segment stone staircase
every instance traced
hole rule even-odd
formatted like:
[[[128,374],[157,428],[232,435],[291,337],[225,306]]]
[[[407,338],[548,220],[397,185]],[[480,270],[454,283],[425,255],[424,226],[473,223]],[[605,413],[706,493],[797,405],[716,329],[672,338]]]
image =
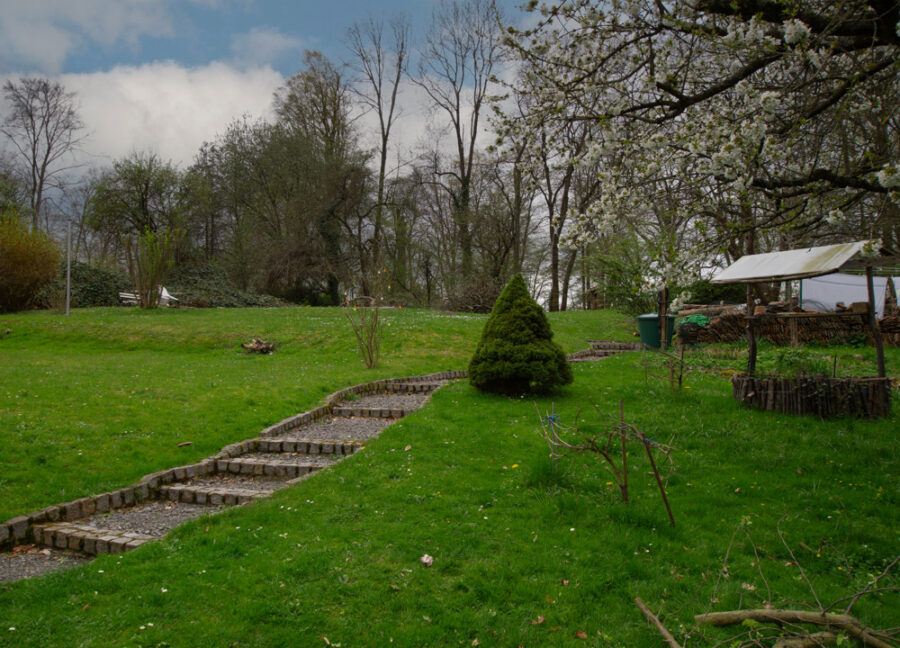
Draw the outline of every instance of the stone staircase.
[[[258,437],[227,446],[214,456],[192,465],[177,467],[145,476],[138,484],[111,492],[66,503],[0,524],[0,544],[31,542],[42,547],[91,555],[125,552],[157,539],[182,522],[206,513],[268,497],[277,490],[289,486],[358,452],[386,426],[423,406],[433,391],[452,379],[464,377],[465,372],[447,372],[430,376],[380,381],[359,385],[337,392],[326,399],[326,405],[285,420],[262,431]]]
[[[643,345],[639,342],[631,343],[627,343],[597,340],[588,340],[589,348],[585,350],[576,352],[568,355],[567,357],[570,362],[588,362],[615,355],[632,351],[639,351],[643,349]]]

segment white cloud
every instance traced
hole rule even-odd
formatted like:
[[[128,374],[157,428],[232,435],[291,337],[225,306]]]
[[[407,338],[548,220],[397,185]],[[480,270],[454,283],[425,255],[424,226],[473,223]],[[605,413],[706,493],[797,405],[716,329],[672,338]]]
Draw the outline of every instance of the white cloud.
[[[280,74],[267,66],[240,70],[220,62],[197,68],[185,68],[171,61],[135,67],[118,67],[106,72],[64,75],[60,79],[67,89],[75,92],[88,137],[84,145],[88,163],[102,165],[137,151],[155,152],[162,158],[183,166],[190,164],[200,145],[222,133],[230,122],[246,113],[255,118],[270,116],[272,93],[285,81]]]
[[[5,45],[0,52],[0,67],[8,70],[17,69],[45,74],[56,74],[61,70],[66,59],[76,49],[94,45],[107,47],[121,43],[137,48],[140,38],[145,36],[160,37],[173,36],[175,32],[169,9],[170,1],[148,0],[44,0],[37,1],[0,0],[0,41]]]
[[[236,64],[240,66],[256,66],[273,64],[282,56],[296,52],[300,52],[304,47],[303,41],[297,38],[286,35],[276,30],[263,28],[254,28],[246,33],[232,35],[230,48]]]

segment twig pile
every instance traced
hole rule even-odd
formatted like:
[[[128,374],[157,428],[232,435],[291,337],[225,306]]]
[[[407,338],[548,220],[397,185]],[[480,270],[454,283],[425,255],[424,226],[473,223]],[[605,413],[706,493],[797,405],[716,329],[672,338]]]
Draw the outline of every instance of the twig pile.
[[[259,338],[253,338],[249,343],[245,343],[240,346],[251,353],[270,354],[274,351],[274,345]]]

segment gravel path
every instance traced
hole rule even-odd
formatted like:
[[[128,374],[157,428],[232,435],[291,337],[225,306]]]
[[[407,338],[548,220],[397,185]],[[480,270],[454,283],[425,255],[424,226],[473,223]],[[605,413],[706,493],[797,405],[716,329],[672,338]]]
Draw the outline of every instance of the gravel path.
[[[389,419],[361,418],[346,417],[324,418],[314,424],[302,427],[279,436],[279,438],[308,440],[327,440],[334,441],[363,440],[376,436],[393,421]]]
[[[239,489],[261,491],[273,491],[283,486],[288,478],[280,478],[260,476],[240,475],[217,474],[208,477],[191,479],[183,483],[188,486],[229,489]]]
[[[37,576],[54,571],[73,567],[90,562],[92,558],[80,553],[40,547],[33,545],[18,545],[12,551],[0,553],[0,582],[10,582]]]
[[[407,410],[417,409],[423,406],[428,399],[429,394],[416,393],[412,394],[394,394],[380,393],[374,394],[366,395],[354,400],[342,401],[338,406],[357,408],[401,408]]]
[[[301,453],[254,453],[241,456],[242,459],[258,459],[268,461],[273,461],[327,467],[332,465],[344,458],[342,455],[309,455]]]
[[[208,513],[213,513],[223,509],[223,506],[208,506],[169,501],[160,500],[148,502],[138,507],[117,510],[110,513],[93,516],[77,523],[105,529],[136,532],[155,537],[162,537],[169,531],[184,522]]]
[[[139,505],[89,517],[76,523],[101,529],[134,532],[154,537],[161,537],[183,522],[222,510],[227,506],[208,506],[163,500],[155,500]],[[32,545],[18,545],[8,552],[0,552],[0,583],[29,578],[60,569],[70,568],[90,562],[94,558],[80,553]],[[376,436],[394,420],[378,418],[330,417],[289,432],[282,438],[316,441],[363,441]],[[228,474],[220,474],[184,481],[185,486],[262,491],[273,491],[284,485],[286,478]],[[342,402],[341,406],[363,408],[416,410],[426,403],[431,394],[377,393]],[[245,457],[328,467],[344,458],[338,455],[308,455],[301,453],[252,453]]]

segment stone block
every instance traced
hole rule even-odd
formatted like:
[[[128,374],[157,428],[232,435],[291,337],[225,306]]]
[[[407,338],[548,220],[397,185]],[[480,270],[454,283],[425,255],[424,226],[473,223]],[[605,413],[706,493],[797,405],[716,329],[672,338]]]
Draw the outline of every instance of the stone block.
[[[208,494],[208,498],[209,504],[216,506],[223,504],[224,499],[221,493],[214,491]]]
[[[80,504],[82,511],[82,516],[87,517],[93,515],[96,511],[96,504],[94,498],[83,498],[78,500]]]
[[[68,502],[60,505],[62,509],[61,518],[66,521],[73,521],[79,519],[81,516],[81,508],[79,502],[74,501],[72,502]]]
[[[305,441],[297,441],[295,444],[295,448],[294,452],[301,453],[308,453],[309,447],[309,443]]]
[[[197,467],[194,465],[190,465],[185,467],[185,472],[187,479],[191,479],[197,476]]]
[[[238,503],[237,498],[235,494],[231,492],[224,492],[223,495],[223,500],[226,505],[234,505]]]
[[[85,537],[83,540],[82,551],[89,554],[94,555],[97,553],[96,549],[97,539],[94,537]]]
[[[96,511],[98,513],[104,513],[110,510],[110,498],[108,494],[97,495],[94,499]]]
[[[95,542],[95,551],[97,555],[105,554],[110,553],[108,540],[104,537],[98,537]]]
[[[223,473],[228,471],[228,466],[229,462],[226,460],[217,460],[216,465],[217,471]]]
[[[133,489],[135,500],[139,502],[142,502],[150,499],[150,492],[148,484],[138,484],[131,488]]]
[[[255,465],[249,461],[245,460],[239,464],[241,474],[251,475],[254,473]]]
[[[181,486],[171,486],[167,487],[165,495],[168,500],[177,502],[180,498]]]
[[[136,538],[128,541],[126,545],[126,550],[131,550],[136,549],[144,544],[148,543],[148,540],[141,538]]]
[[[110,553],[122,553],[126,551],[126,547],[129,541],[129,538],[119,537],[114,537],[109,541],[109,545]]]
[[[173,470],[174,474],[175,481],[183,481],[186,477],[186,469],[183,467],[177,467]]]
[[[195,503],[203,505],[207,504],[207,493],[203,491],[199,490],[195,492]]]
[[[117,491],[112,491],[114,492],[109,493],[110,503],[110,509],[116,509],[121,508],[123,504],[121,492]]]
[[[269,476],[273,476],[279,473],[278,472],[279,466],[270,463],[266,463],[263,468],[264,475]]]
[[[41,536],[39,540],[40,544],[51,547],[55,546],[54,545],[54,539],[55,533],[53,529],[47,527],[41,528]]]
[[[54,546],[61,549],[66,549],[68,545],[68,538],[69,532],[64,529],[57,529],[54,535]]]
[[[11,530],[9,526],[5,523],[0,525],[0,544],[5,543],[11,536]]]
[[[186,503],[194,503],[194,490],[186,488],[181,491],[180,501]]]
[[[307,449],[307,454],[313,455],[317,455],[321,453],[321,444],[317,442],[309,442]]]
[[[7,521],[5,524],[10,530],[10,535],[16,540],[23,540],[27,535],[30,524],[29,518],[26,516],[18,516]]]
[[[131,506],[135,503],[134,496],[133,492],[131,488],[124,488],[120,490],[123,502],[125,506]]]
[[[334,454],[334,444],[330,443],[322,443],[320,446],[320,454]]]
[[[69,550],[77,551],[81,550],[83,540],[81,536],[77,533],[73,533],[68,536],[67,546]]]

